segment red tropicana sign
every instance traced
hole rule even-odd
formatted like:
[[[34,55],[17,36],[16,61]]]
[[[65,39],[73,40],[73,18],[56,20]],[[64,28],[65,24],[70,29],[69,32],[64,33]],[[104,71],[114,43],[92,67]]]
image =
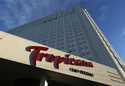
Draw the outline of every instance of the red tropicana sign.
[[[59,69],[59,64],[63,63],[67,65],[84,66],[87,67],[91,67],[92,68],[93,67],[93,63],[91,62],[90,62],[83,60],[73,58],[69,58],[69,56],[71,55],[67,54],[62,57],[63,56],[57,56],[53,54],[46,53],[40,52],[42,51],[46,51],[50,48],[39,46],[28,46],[27,48],[26,46],[26,51],[31,52],[29,56],[30,64],[34,66],[36,65],[36,61],[41,61],[42,63],[42,60],[44,57],[47,62],[52,62],[54,67],[54,68]]]

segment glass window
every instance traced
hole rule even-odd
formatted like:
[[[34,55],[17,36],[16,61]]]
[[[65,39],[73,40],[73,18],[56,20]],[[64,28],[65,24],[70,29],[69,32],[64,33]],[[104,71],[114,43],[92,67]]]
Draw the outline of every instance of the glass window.
[[[74,43],[70,43],[69,42],[68,47],[72,47],[70,48],[75,47],[75,44]]]
[[[90,51],[86,51],[85,53],[86,55],[90,55],[92,53]]]
[[[67,43],[71,43],[74,42],[74,39],[69,38],[67,41]]]
[[[60,49],[64,49],[65,47],[61,45],[57,47]]]
[[[62,37],[60,38],[59,39],[58,37],[57,42],[63,42],[64,40],[64,38]]]
[[[84,49],[88,49],[90,48],[86,45],[84,45],[83,47]]]
[[[64,45],[64,42],[63,41],[59,41],[58,43],[57,41],[57,45],[62,46]]]

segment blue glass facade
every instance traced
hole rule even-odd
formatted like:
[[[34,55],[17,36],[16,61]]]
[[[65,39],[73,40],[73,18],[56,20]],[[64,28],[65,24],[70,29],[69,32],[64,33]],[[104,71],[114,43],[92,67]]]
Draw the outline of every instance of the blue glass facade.
[[[115,66],[108,52],[105,48],[98,36],[96,32],[94,31],[92,26],[84,14],[81,8],[76,8],[78,9],[73,9],[69,11],[65,12],[60,12],[55,14],[33,22],[21,26],[9,31],[9,33],[11,33],[24,38],[37,42],[43,44],[47,45],[47,46],[55,48],[81,57],[81,58],[85,58],[111,67],[115,67]]]

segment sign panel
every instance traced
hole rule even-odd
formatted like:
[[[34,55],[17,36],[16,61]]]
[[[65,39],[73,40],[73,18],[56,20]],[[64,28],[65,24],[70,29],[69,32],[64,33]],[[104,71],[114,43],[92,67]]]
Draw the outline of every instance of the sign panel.
[[[69,58],[70,56],[70,54],[67,54],[62,57],[63,56],[57,56],[53,54],[45,53],[42,52],[41,54],[40,51],[47,51],[49,48],[41,46],[30,46],[26,48],[26,51],[32,52],[31,53],[29,57],[30,61],[30,64],[34,66],[36,65],[36,61],[42,61],[43,58],[45,58],[47,62],[53,62],[53,64],[54,68],[59,69],[59,64],[63,63],[62,62],[67,65],[71,65],[82,66],[89,67],[93,67],[93,66],[92,62],[88,62],[84,60],[77,59],[73,58]]]
[[[32,65],[43,69],[52,71],[75,77],[82,78],[80,79],[85,79],[102,83],[111,85],[112,86],[124,86],[124,83],[120,83],[116,82],[116,79],[113,81],[111,76],[113,76],[121,78],[116,70],[110,67],[100,64],[96,63],[96,62],[85,59],[74,55],[70,55],[69,53],[63,52],[59,50],[51,48],[52,47],[47,46],[37,43],[33,42],[33,41],[21,38],[4,32],[0,32],[0,38],[3,38],[1,39],[0,40],[0,58],[9,60],[21,63],[28,65]],[[120,82],[123,82],[122,79],[119,79]],[[116,75],[118,76],[115,76]]]

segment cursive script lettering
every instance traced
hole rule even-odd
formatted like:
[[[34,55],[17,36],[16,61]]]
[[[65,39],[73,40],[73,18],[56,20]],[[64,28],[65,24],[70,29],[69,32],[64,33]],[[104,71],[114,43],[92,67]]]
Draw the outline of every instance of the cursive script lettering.
[[[32,52],[31,53],[29,57],[30,59],[30,64],[34,66],[36,65],[36,61],[42,61],[42,60],[44,57],[46,61],[49,62],[53,62],[53,64],[54,68],[59,69],[59,64],[63,63],[69,65],[82,66],[89,67],[93,67],[93,66],[92,62],[90,62],[78,59],[72,58],[68,58],[71,56],[68,54],[64,55],[63,57],[59,56],[54,56],[56,55],[41,52],[39,51],[46,51],[49,49],[47,47],[37,46],[30,46],[26,48],[26,51]]]

